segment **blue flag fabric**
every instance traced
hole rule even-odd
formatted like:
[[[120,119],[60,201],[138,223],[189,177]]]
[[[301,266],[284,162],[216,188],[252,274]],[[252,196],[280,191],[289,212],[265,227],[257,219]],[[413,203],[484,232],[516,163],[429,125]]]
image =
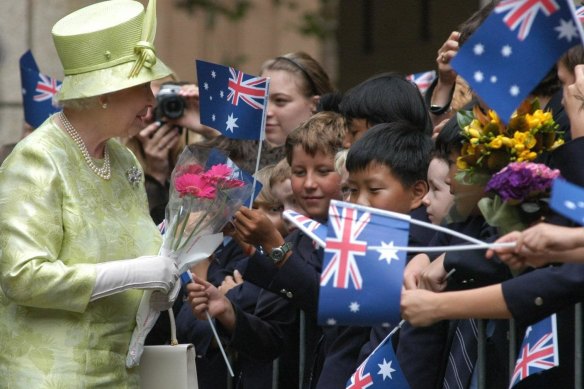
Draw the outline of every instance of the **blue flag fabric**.
[[[550,202],[550,207],[555,211],[565,217],[581,225],[584,225],[584,188],[578,186],[561,179],[555,179],[552,186]]]
[[[576,17],[572,0],[502,0],[484,22],[464,44],[452,61],[451,65],[468,83],[491,109],[495,110],[503,121],[507,122],[515,110],[547,73],[562,54],[575,45],[582,44],[582,28]]]
[[[384,388],[399,389],[409,389],[409,386],[397,360],[390,337],[388,336],[379,346],[357,369],[347,382],[346,389],[380,389]]]
[[[322,224],[299,213],[292,210],[285,210],[283,213],[284,218],[285,218],[291,222],[316,242],[317,245],[324,248],[327,234],[327,226]]]
[[[62,82],[41,73],[33,56],[32,52],[29,50],[20,57],[20,66],[22,93],[25,121],[35,129],[39,126],[52,114],[60,110],[54,99],[60,88]]]
[[[509,387],[512,387],[530,375],[538,373],[552,368],[559,365],[559,360],[557,338],[556,315],[554,314],[527,328],[525,336],[521,346]]]
[[[267,78],[252,76],[230,67],[203,61],[197,59],[196,64],[199,88],[201,123],[217,130],[229,138],[237,139],[258,140],[263,135],[268,98],[269,82]]]
[[[389,326],[396,325],[400,319],[400,299],[405,261],[405,252],[396,250],[394,246],[404,247],[408,245],[409,216],[389,212],[349,203],[332,200],[330,207],[326,242],[319,294],[318,321],[320,325],[358,325],[365,326],[380,325]]]

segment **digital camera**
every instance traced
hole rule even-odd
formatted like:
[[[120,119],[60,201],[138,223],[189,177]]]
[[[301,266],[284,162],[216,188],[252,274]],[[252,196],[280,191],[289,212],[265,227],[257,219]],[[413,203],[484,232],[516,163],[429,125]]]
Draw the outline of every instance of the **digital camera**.
[[[165,117],[169,119],[176,119],[183,116],[186,105],[185,99],[179,95],[180,87],[179,85],[166,84],[161,86],[160,90],[156,96],[157,104],[155,111],[155,116],[156,120],[160,120]]]

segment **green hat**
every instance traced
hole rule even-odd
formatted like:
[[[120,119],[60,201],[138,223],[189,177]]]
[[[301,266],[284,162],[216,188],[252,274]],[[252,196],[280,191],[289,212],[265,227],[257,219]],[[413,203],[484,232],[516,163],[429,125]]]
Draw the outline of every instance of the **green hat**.
[[[124,89],[165,77],[171,74],[171,70],[157,58],[153,44],[156,28],[156,0],[150,0],[146,12],[141,2],[130,0],[108,0],[91,5],[76,11],[64,17],[55,24],[52,30],[54,43],[64,69],[65,76],[58,97],[59,101],[96,96]]]

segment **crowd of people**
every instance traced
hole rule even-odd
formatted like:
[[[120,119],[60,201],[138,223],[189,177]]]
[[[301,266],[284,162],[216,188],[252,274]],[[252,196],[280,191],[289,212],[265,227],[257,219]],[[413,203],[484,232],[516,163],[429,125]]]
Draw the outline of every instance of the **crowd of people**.
[[[489,389],[509,386],[509,321],[512,317],[518,325],[518,343],[529,326],[556,312],[558,317],[559,366],[524,379],[516,388],[572,388],[579,361],[574,359],[576,341],[574,305],[584,300],[584,230],[552,211],[526,229],[505,233],[481,214],[480,200],[486,196],[485,183],[460,179],[465,167],[460,161],[470,147],[457,113],[471,109],[487,118],[490,109],[450,66],[460,47],[496,5],[490,2],[453,31],[436,53],[437,79],[425,94],[398,72],[375,74],[344,93],[338,92],[317,60],[301,51],[276,56],[263,63],[259,75],[271,78],[264,141],[234,140],[200,123],[199,92],[196,83],[180,81],[156,55],[153,43],[156,25],[155,0],[145,6],[134,0],[96,3],[69,14],[55,24],[52,34],[65,75],[58,97],[61,109],[9,150],[0,169],[0,335],[0,388],[82,387],[139,388],[139,368],[126,368],[126,356],[144,289],[154,291],[157,310],[174,308],[178,341],[195,344],[199,389],[272,388],[276,380],[279,388],[345,388],[352,374],[394,328],[329,325],[317,323],[319,294],[324,252],[309,236],[283,219],[283,210],[292,210],[326,224],[331,200],[340,200],[403,214],[457,231],[482,241],[515,244],[484,250],[408,253],[400,309],[405,322],[392,338],[397,360],[411,389],[477,388],[477,319],[485,319],[488,369],[484,374]],[[227,153],[238,166],[254,175],[263,186],[251,207],[242,206],[224,230],[225,239],[210,258],[190,268],[194,281],[183,286],[177,299],[173,292],[180,279],[174,259],[158,253],[162,240],[157,225],[165,219],[172,170],[183,147],[217,148]],[[552,114],[563,138],[556,148],[539,154],[537,161],[559,170],[563,179],[584,187],[584,171],[578,163],[584,135],[584,48],[579,44],[566,53],[527,98]],[[154,117],[157,91],[164,85],[175,85],[186,106],[179,118]],[[413,224],[409,228],[409,246],[452,246],[467,243],[459,238]],[[206,315],[212,316],[237,374],[231,379]],[[162,314],[145,343],[164,344],[168,338],[168,317]],[[464,367],[457,366],[455,354],[461,339],[469,349]],[[261,147],[261,158],[257,172],[255,157]]]

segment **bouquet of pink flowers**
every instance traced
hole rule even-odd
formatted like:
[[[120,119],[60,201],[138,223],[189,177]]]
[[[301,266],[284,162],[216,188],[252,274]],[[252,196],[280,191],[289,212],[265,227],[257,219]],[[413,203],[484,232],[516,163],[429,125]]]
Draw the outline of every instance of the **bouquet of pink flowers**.
[[[247,175],[222,153],[215,149],[200,148],[189,146],[181,154],[171,176],[171,185],[169,202],[166,208],[165,218],[161,230],[164,234],[160,254],[174,258],[180,273],[187,271],[191,266],[209,257],[223,241],[222,229],[231,219],[238,208],[252,195],[252,177]],[[126,365],[132,367],[138,365],[143,349],[144,341],[159,315],[159,311],[151,307],[152,291],[145,291],[137,315],[137,324],[130,345]],[[180,280],[173,293],[177,294],[180,289]]]
[[[489,225],[497,227],[504,233],[514,230],[522,230],[544,216],[548,209],[547,205],[552,183],[560,174],[559,170],[551,169],[543,164],[528,162],[514,162],[509,164],[493,176],[487,184],[485,190],[493,195],[492,197],[484,198],[479,201],[479,207]]]

